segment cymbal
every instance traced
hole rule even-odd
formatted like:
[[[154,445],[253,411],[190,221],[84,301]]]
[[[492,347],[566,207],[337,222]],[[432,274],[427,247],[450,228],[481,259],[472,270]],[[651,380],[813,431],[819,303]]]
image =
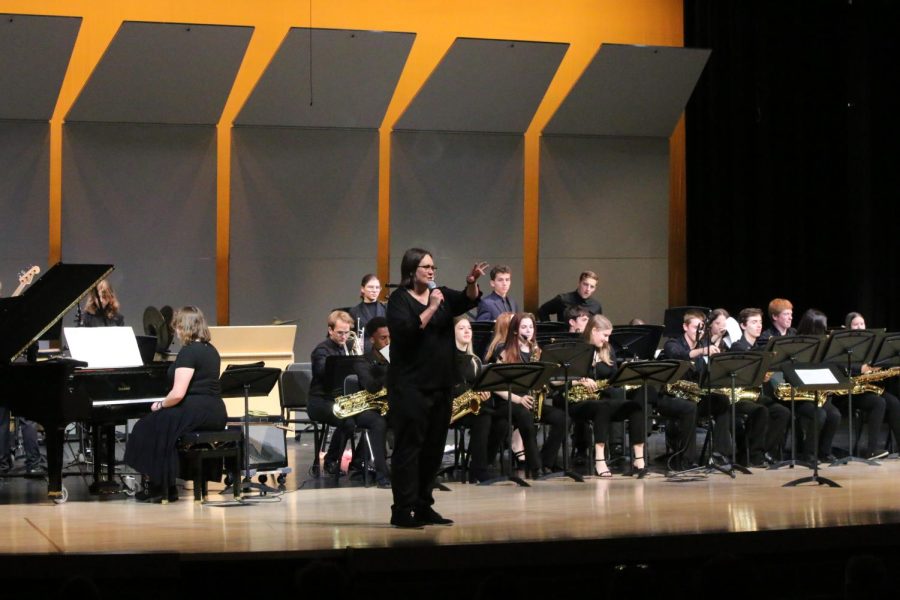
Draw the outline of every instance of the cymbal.
[[[166,306],[161,309],[157,309],[152,306],[148,306],[145,310],[143,316],[143,325],[145,334],[157,337],[157,352],[165,352],[169,347],[172,340],[170,325],[172,316],[171,308]],[[169,316],[167,320],[164,312],[167,308]]]

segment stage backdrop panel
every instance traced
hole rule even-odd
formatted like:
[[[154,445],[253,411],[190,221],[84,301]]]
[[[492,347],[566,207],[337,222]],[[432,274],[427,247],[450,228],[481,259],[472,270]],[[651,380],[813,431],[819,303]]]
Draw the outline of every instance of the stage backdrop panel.
[[[496,135],[429,132],[394,132],[392,136],[391,193],[391,281],[398,284],[400,261],[405,250],[417,246],[432,251],[439,269],[435,276],[438,282],[459,290],[465,283],[464,279],[476,259],[487,260],[493,264],[504,263],[512,267],[512,296],[521,306],[523,298],[522,272],[523,240],[523,163],[524,137],[516,135]],[[485,278],[479,283],[486,294],[490,292],[489,279]]]
[[[327,315],[333,308],[350,306],[359,302],[358,293],[361,276],[376,270],[378,183],[378,131],[361,129],[234,128],[232,160],[230,313],[232,325],[269,325],[276,319],[298,321],[295,352],[298,361],[307,361],[312,348],[325,337]]]
[[[667,303],[668,241],[668,140],[657,138],[544,137],[541,147],[540,220],[540,303],[545,302],[558,293],[575,290],[582,270],[593,270],[601,277],[595,297],[600,301],[607,316],[617,325],[636,317],[655,323]]]
[[[47,121],[51,118],[81,23],[81,17],[58,17],[0,14],[0,98],[0,120],[18,119]]]
[[[116,265],[110,279],[122,303],[126,324],[142,330],[142,313],[148,305],[178,307],[189,303],[201,307],[210,322],[215,324],[216,137],[214,128],[193,126],[160,126],[136,124],[68,124],[64,126],[63,154],[62,255],[65,262],[109,263]]]
[[[67,121],[131,122],[178,124],[214,124],[218,122],[253,31],[253,27],[139,22],[124,22],[121,26],[66,117]]]
[[[18,285],[17,272],[36,264],[43,270],[47,267],[49,233],[48,228],[49,126],[46,122],[32,121],[0,121],[0,171],[3,175],[0,179],[0,271],[0,280],[3,286],[0,295],[9,297]]]

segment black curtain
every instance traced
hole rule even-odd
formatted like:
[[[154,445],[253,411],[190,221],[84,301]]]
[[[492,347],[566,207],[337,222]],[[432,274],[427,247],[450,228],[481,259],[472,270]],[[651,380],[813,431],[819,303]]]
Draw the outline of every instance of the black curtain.
[[[794,305],[795,325],[803,311],[813,306],[827,313],[830,327],[840,325],[848,311],[862,311],[869,326],[899,330],[900,250],[893,234],[900,212],[900,164],[897,147],[900,130],[900,3],[887,0],[753,1],[685,0],[685,46],[712,49],[710,59],[687,108],[687,287],[689,304],[725,308],[734,313],[747,306],[765,309],[772,297],[788,298]]]

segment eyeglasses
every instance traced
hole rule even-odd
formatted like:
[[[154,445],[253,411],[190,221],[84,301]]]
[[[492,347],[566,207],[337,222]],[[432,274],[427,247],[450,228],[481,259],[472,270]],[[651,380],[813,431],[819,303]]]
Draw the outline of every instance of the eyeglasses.
[[[438,269],[435,265],[431,264],[433,265],[418,265],[418,268],[421,268],[425,270],[437,271]]]

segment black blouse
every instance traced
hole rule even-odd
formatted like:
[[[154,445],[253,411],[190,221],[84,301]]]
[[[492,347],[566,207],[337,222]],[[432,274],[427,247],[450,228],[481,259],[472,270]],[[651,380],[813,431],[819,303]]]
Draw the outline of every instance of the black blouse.
[[[180,368],[193,368],[194,372],[188,387],[185,397],[194,395],[203,396],[221,397],[221,391],[219,382],[220,366],[220,356],[217,350],[210,342],[193,342],[180,349],[175,361],[168,369],[168,377],[170,386],[174,384],[175,369]]]

